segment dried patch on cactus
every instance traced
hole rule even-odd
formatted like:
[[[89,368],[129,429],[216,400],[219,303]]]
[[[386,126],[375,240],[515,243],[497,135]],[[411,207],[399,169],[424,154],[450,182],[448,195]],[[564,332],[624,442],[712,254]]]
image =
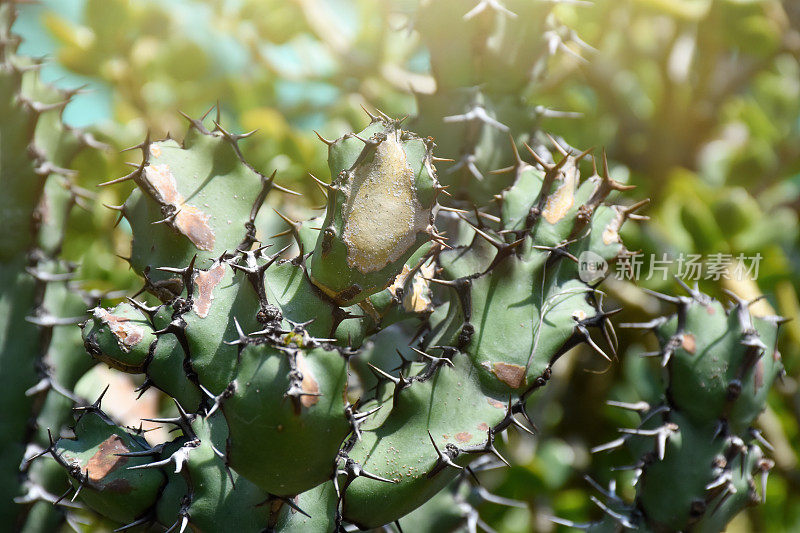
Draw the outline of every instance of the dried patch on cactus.
[[[621,242],[621,239],[619,233],[622,225],[626,219],[625,212],[617,206],[613,206],[612,208],[615,212],[615,216],[607,225],[602,234],[603,244],[608,245]]]
[[[491,406],[498,409],[504,409],[507,407],[504,403],[499,401],[492,398],[487,398],[487,403]]]
[[[100,444],[98,450],[90,459],[87,464],[86,469],[89,479],[93,482],[97,483],[102,482],[107,475],[129,462],[127,457],[118,455],[127,453],[130,451],[122,439],[117,435],[113,434]],[[115,485],[112,490],[118,491],[121,487]],[[130,485],[126,483],[125,483],[130,491]]]
[[[200,250],[210,251],[214,250],[215,235],[209,224],[211,215],[192,205],[185,203],[185,199],[178,190],[175,178],[167,164],[149,165],[143,170],[145,179],[157,195],[162,204],[172,206],[175,227],[188,238]]]
[[[578,173],[577,169],[572,162],[568,162],[565,167],[561,176],[563,181],[556,191],[548,197],[545,207],[542,212],[543,216],[548,223],[554,224],[565,217],[574,204],[575,191],[578,183]]]
[[[755,395],[762,386],[763,386],[764,382],[764,363],[762,359],[759,359],[755,366],[753,379],[754,387],[754,393]]]
[[[694,334],[684,334],[682,340],[682,346],[684,350],[691,354],[694,354],[696,350],[696,340]]]
[[[198,208],[184,203],[176,214],[175,225],[183,234],[187,236],[198,249],[208,251],[214,250],[215,235],[208,223],[211,215],[204,212]]]
[[[140,326],[130,322],[128,318],[116,316],[99,307],[94,309],[93,313],[95,318],[108,325],[110,330],[116,338],[120,348],[125,352],[129,352],[131,348],[141,342],[144,336],[144,329]]]
[[[195,277],[194,281],[197,290],[193,306],[196,313],[199,317],[203,318],[207,317],[214,299],[213,290],[219,284],[226,271],[224,263],[220,263],[207,271],[201,271]]]
[[[411,269],[407,264],[404,264],[401,271],[395,278],[391,285],[387,288],[392,294],[396,294],[400,291],[402,291],[407,279]]]
[[[429,265],[423,265],[417,273],[413,276],[410,287],[410,290],[403,294],[403,306],[406,311],[417,313],[425,313],[433,310],[433,305],[430,284],[427,280],[434,276],[435,267],[434,263]]]
[[[48,224],[51,220],[51,216],[52,212],[50,204],[50,200],[47,195],[42,195],[36,208],[34,215],[37,219],[40,224]]]
[[[526,371],[524,367],[516,364],[512,364],[501,362],[492,363],[492,372],[498,379],[512,388],[516,389],[521,387],[525,383]]]
[[[426,313],[433,310],[433,302],[432,304],[430,285],[426,278],[430,279],[434,276],[435,264],[423,265],[419,270],[415,272],[409,283],[408,277],[411,272],[411,268],[405,263],[402,269],[388,289],[393,294],[398,294],[398,290],[402,292],[402,305],[405,310],[412,313]]]
[[[471,433],[467,432],[460,432],[455,434],[455,439],[461,443],[465,443],[469,442],[473,439],[473,435]]]
[[[184,199],[177,189],[177,183],[167,163],[159,165],[149,165],[144,168],[144,176],[149,185],[159,194],[160,198],[164,203],[176,206],[183,203]]]
[[[300,400],[303,406],[307,408],[316,404],[319,400],[319,394],[320,390],[318,381],[314,377],[308,364],[304,356],[297,354],[297,366],[303,377],[301,384],[301,388],[304,394]]]
[[[376,147],[372,160],[354,170],[350,196],[343,210],[344,229],[342,237],[348,248],[348,265],[364,273],[376,271],[399,258],[411,247],[415,245],[417,233],[426,229],[430,212],[421,206],[416,194],[413,171],[408,163],[406,154],[401,144],[390,136]]]

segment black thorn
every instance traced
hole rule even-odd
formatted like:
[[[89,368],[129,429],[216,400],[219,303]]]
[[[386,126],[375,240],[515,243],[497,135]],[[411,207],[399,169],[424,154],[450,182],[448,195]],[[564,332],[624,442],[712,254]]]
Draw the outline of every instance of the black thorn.
[[[430,431],[427,431],[430,440],[438,456],[435,464],[425,477],[430,479],[448,466],[451,466],[459,470],[464,469],[453,461],[460,452],[456,446],[450,443],[445,446],[445,452],[442,452],[437,445]]]

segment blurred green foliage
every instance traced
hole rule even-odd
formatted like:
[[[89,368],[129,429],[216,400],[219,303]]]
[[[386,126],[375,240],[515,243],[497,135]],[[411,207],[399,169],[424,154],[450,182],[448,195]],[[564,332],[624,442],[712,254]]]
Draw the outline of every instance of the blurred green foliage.
[[[572,49],[551,59],[547,76],[523,89],[527,103],[569,113],[542,118],[542,127],[573,146],[605,146],[616,180],[638,186],[637,196],[651,198],[650,221],[625,227],[627,248],[650,254],[762,254],[757,281],[735,285],[732,280],[702,281],[702,289],[720,297],[723,287],[754,297],[766,295],[759,309],[796,319],[785,326],[780,344],[788,374],[773,393],[759,426],[775,447],[776,469],[770,478],[766,505],[753,508],[731,524],[730,531],[800,531],[800,427],[800,359],[798,211],[800,207],[800,3],[790,0],[597,0],[556,5],[557,16],[592,50]],[[429,93],[434,89],[427,52],[407,15],[417,8],[414,0],[170,0],[52,0],[24,7],[18,29],[36,51],[51,51],[54,73],[67,74],[62,83],[87,82],[89,92],[70,104],[84,114],[65,114],[77,123],[89,122],[96,137],[109,145],[109,150],[83,153],[75,164],[79,185],[87,188],[125,173],[124,161],[139,162],[120,150],[139,141],[148,130],[154,138],[185,131],[178,111],[195,117],[219,101],[223,120],[235,130],[257,130],[243,148],[246,158],[262,173],[278,172],[278,183],[306,193],[307,207],[324,200],[306,174],[325,170],[325,150],[313,130],[332,138],[366,123],[360,104],[395,115],[416,114],[414,92]],[[588,499],[593,489],[581,478],[587,473],[603,485],[615,478],[621,495],[632,496],[629,472],[609,470],[626,461],[625,451],[591,457],[588,448],[612,439],[626,415],[601,407],[606,399],[628,400],[653,394],[656,373],[641,353],[654,347],[636,332],[620,331],[620,362],[606,368],[588,354],[576,351],[537,400],[534,415],[540,430],[535,441],[510,436],[506,449],[515,466],[485,478],[496,494],[528,503],[528,510],[484,504],[480,514],[498,532],[554,531],[549,515],[585,522],[600,514]],[[66,257],[85,264],[80,275],[96,288],[134,288],[134,280],[114,254],[126,254],[126,228],[109,233],[116,212],[101,209],[74,214]],[[621,321],[643,321],[663,310],[625,280],[609,283],[609,297],[625,304]],[[98,203],[119,204],[130,188],[98,189]],[[639,284],[656,289],[674,290],[674,282],[657,277]]]

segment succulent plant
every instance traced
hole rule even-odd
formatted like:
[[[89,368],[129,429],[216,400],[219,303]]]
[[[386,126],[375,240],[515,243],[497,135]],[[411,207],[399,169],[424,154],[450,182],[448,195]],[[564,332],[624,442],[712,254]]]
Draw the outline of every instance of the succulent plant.
[[[302,222],[286,219],[297,245],[297,254],[270,250],[270,241],[259,237],[255,222],[268,193],[280,187],[242,161],[236,137],[217,123],[211,131],[194,119],[182,145],[172,140],[142,143],[143,163],[131,174],[114,182],[133,180],[137,187],[120,209],[133,231],[130,265],[143,277],[153,305],[133,298],[109,310],[97,306],[83,328],[85,348],[94,358],[124,372],[146,374],[143,388],[156,387],[174,399],[179,416],[159,420],[182,430],[175,440],[151,447],[137,432],[116,425],[97,403],[84,409],[70,438],[57,439],[48,450],[67,471],[86,505],[119,522],[189,523],[203,529],[230,511],[247,530],[311,520],[297,527],[325,529],[344,522],[374,528],[402,518],[452,482],[476,455],[497,454],[494,439],[511,425],[523,426],[527,398],[550,379],[552,365],[571,347],[585,342],[607,357],[589,333],[592,327],[608,335],[607,317],[594,286],[581,281],[576,256],[588,251],[610,261],[623,250],[617,230],[636,208],[605,205],[607,194],[622,188],[605,173],[581,180],[578,165],[585,154],[572,154],[557,145],[559,163],[516,161],[512,185],[500,195],[498,216],[478,211],[476,216],[440,205],[432,142],[402,129],[400,122],[373,114],[366,129],[329,143],[330,183],[321,182],[329,197],[326,218]],[[396,322],[410,322],[416,331],[398,372],[372,365],[376,386],[355,391],[347,372],[364,338]],[[452,230],[452,248],[437,230],[436,219]],[[221,498],[234,507],[227,511],[209,503]],[[287,521],[281,513],[297,507],[303,511]]]
[[[57,428],[69,421],[73,404],[79,400],[72,391],[76,382],[93,363],[86,358],[76,324],[83,319],[87,303],[99,302],[99,294],[84,291],[73,280],[77,266],[59,258],[71,210],[77,205],[85,207],[89,194],[72,182],[71,160],[82,150],[101,147],[92,136],[65,126],[61,121],[61,112],[76,92],[58,90],[42,82],[39,76],[40,63],[15,53],[20,40],[10,31],[16,15],[14,3],[0,3],[0,104],[4,118],[0,127],[0,166],[4,191],[0,200],[0,276],[3,288],[0,292],[0,388],[6,411],[0,423],[1,469],[0,512],[14,527],[33,531],[49,529],[59,520],[51,504],[65,488],[63,474],[49,462],[30,463],[31,458],[49,447],[47,427]],[[16,505],[35,502],[33,506]]]
[[[464,3],[454,19],[451,3],[421,2],[416,25],[429,50],[437,91],[418,96],[419,113],[409,124],[376,111],[362,130],[328,141],[328,176],[310,177],[327,198],[324,216],[291,206],[294,193],[246,161],[239,143],[249,135],[232,133],[222,125],[221,114],[191,118],[184,138],[141,142],[142,162],[129,174],[101,184],[135,186],[116,211],[132,232],[128,264],[143,283],[141,290],[117,305],[103,307],[99,293],[82,291],[70,278],[75,267],[57,259],[69,209],[84,196],[64,168],[78,150],[98,146],[91,137],[61,125],[58,114],[70,97],[36,83],[36,69],[14,55],[16,39],[9,33],[15,3],[0,3],[3,104],[1,165],[7,185],[0,238],[2,391],[11,415],[2,421],[3,475],[21,481],[2,485],[21,506],[8,507],[18,529],[51,530],[62,518],[49,504],[87,508],[123,530],[163,526],[166,530],[319,532],[395,527],[414,531],[488,528],[473,506],[481,500],[512,506],[526,504],[491,495],[477,483],[480,472],[508,463],[498,450],[498,440],[511,426],[531,434],[530,402],[553,377],[553,367],[570,349],[583,344],[610,362],[618,345],[596,268],[626,253],[620,229],[647,201],[612,203],[632,188],[611,179],[605,154],[597,158],[538,132],[537,122],[548,110],[527,105],[522,94],[555,48],[578,39],[552,21],[551,8],[528,2],[486,0]],[[620,406],[641,412],[641,425],[598,451],[628,445],[636,457],[636,501],[628,504],[611,489],[600,506],[607,515],[590,530],[721,530],[756,494],[754,477],[770,470],[752,421],[764,407],[766,391],[783,368],[776,347],[779,318],[751,318],[747,302],[736,300],[730,310],[695,289],[685,297],[661,296],[679,308],[676,315],[641,325],[656,332],[667,379],[662,396]],[[143,420],[173,429],[173,439],[151,443],[143,426],[126,426],[102,408],[104,392],[91,404],[72,392],[79,378],[96,362],[139,377],[140,393],[154,388],[171,401],[168,415]],[[456,33],[438,31],[451,21]]]
[[[569,115],[537,105],[529,105],[525,93],[545,76],[550,58],[558,51],[581,58],[568,43],[580,48],[589,48],[577,35],[562,24],[554,11],[557,3],[514,0],[504,2],[457,0],[450,2],[422,2],[414,15],[414,26],[431,57],[431,74],[435,81],[435,91],[416,94],[418,111],[415,126],[435,138],[445,156],[454,160],[442,173],[444,185],[456,184],[455,197],[483,203],[510,183],[507,176],[492,171],[513,164],[513,154],[508,148],[508,136],[513,135],[519,142],[533,139],[544,117]]]
[[[636,428],[620,428],[621,438],[592,448],[595,454],[626,446],[635,457],[633,464],[622,468],[634,471],[635,502],[625,502],[613,485],[606,489],[593,482],[606,501],[594,500],[607,515],[599,522],[582,524],[556,519],[560,523],[591,531],[617,530],[621,528],[649,531],[679,530],[722,531],[733,517],[748,505],[754,505],[766,498],[767,475],[775,464],[764,453],[772,447],[752,424],[766,405],[766,396],[773,382],[784,370],[776,344],[779,325],[785,320],[775,316],[753,317],[748,308],[752,304],[729,292],[734,303],[727,308],[709,296],[683,285],[688,295],[676,297],[653,293],[677,308],[677,313],[645,323],[622,324],[622,326],[650,330],[656,334],[661,350],[646,355],[658,358],[664,371],[664,386],[659,395],[634,402],[609,401],[610,405],[638,413],[641,421]]]

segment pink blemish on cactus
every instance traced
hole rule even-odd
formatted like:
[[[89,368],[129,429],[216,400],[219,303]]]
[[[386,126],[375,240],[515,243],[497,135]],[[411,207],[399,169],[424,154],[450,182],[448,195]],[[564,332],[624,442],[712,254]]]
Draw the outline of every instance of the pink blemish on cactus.
[[[523,385],[525,381],[525,368],[519,365],[500,362],[492,364],[492,373],[501,381],[515,389]]]
[[[176,217],[175,224],[181,232],[189,238],[198,249],[208,251],[212,251],[214,247],[215,235],[208,223],[210,215],[203,212],[196,207],[185,204],[181,207]]]
[[[302,373],[303,377],[301,384],[301,388],[305,394],[301,398],[301,402],[304,407],[311,407],[319,401],[319,385],[312,374],[311,369],[307,364],[305,358],[299,354],[297,356],[297,363],[299,371]]]
[[[690,334],[684,334],[682,341],[682,346],[684,350],[693,355],[696,351],[696,340],[694,335]]]
[[[118,344],[123,351],[128,352],[134,346],[141,342],[144,336],[144,330],[142,327],[130,322],[130,319],[113,315],[104,309],[99,307],[94,309],[94,317],[99,320],[108,325],[111,332],[117,339]]]
[[[177,183],[167,163],[159,165],[148,165],[144,170],[144,175],[147,181],[161,197],[160,200],[165,203],[170,204],[176,207],[184,202],[184,199],[177,189]]]
[[[460,432],[456,434],[455,435],[455,439],[460,442],[464,443],[468,442],[472,440],[473,436],[471,433],[467,432]]]
[[[505,409],[506,407],[504,403],[499,401],[492,398],[487,398],[487,403],[491,406],[495,408],[501,409]]]
[[[204,212],[195,206],[185,203],[185,199],[177,189],[177,181],[166,163],[159,165],[148,165],[144,170],[144,176],[148,183],[159,197],[158,201],[163,204],[174,206],[175,212],[173,226],[186,236],[199,250],[212,251],[214,247],[215,235],[209,224],[211,215]]]
[[[753,383],[754,381],[754,395],[763,386],[764,382],[764,365],[763,358],[760,358],[755,366]]]
[[[196,314],[201,318],[205,318],[209,312],[214,299],[213,290],[218,285],[225,273],[225,265],[221,263],[207,271],[202,271],[196,275],[194,282],[197,289],[197,294],[194,300],[193,308]]]

